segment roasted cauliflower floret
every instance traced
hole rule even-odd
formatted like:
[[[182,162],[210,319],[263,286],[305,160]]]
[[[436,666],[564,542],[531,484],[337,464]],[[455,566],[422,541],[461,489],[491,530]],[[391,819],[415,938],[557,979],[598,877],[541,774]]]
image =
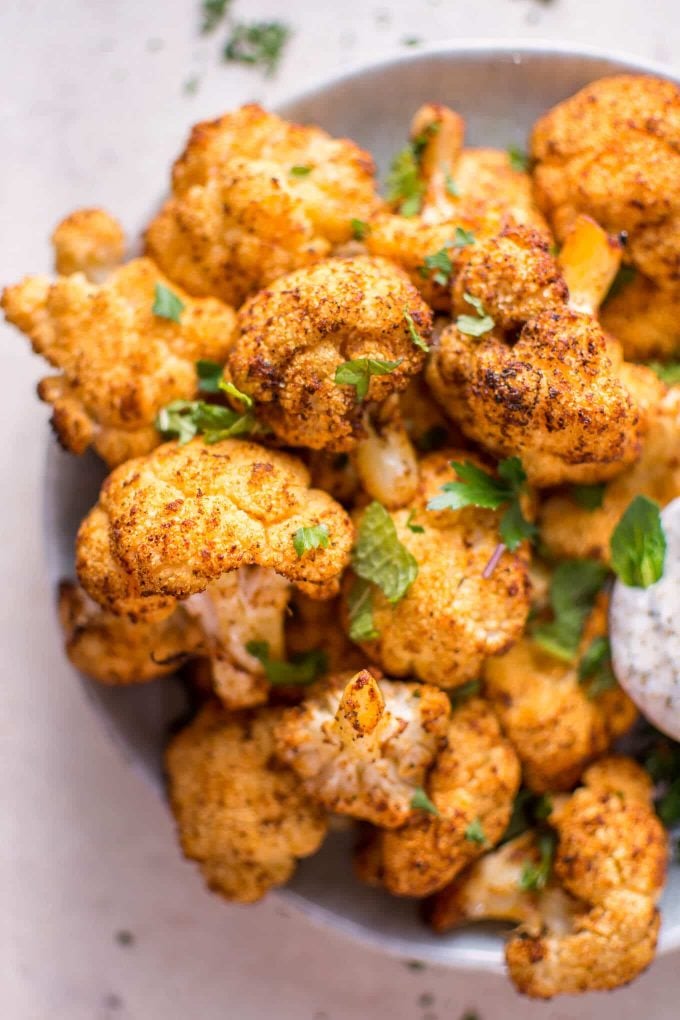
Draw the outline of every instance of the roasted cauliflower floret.
[[[270,568],[307,593],[324,599],[338,592],[340,576],[348,560],[353,536],[352,524],[344,510],[324,492],[309,488],[309,475],[302,462],[287,454],[268,450],[250,442],[229,439],[207,446],[198,438],[183,446],[171,442],[114,470],[103,485],[99,502],[82,524],[77,541],[77,568],[83,588],[101,605],[121,612],[128,583],[130,596],[184,598],[201,591],[224,574],[239,567],[253,565]],[[293,539],[300,527],[325,527],[328,544],[297,554]]]
[[[579,504],[580,490],[551,495],[541,506],[539,517],[541,537],[552,554],[564,558],[596,558],[608,563],[610,555],[610,539],[616,525],[633,498],[641,493],[663,506],[680,496],[680,387],[673,387],[658,403],[651,413],[640,459],[631,467],[606,485],[602,492],[600,505],[591,510]]]
[[[329,810],[372,822],[385,828],[397,828],[412,815],[412,797],[424,781],[426,771],[445,741],[450,705],[446,694],[434,688],[413,683],[377,681],[370,671],[363,670],[352,677],[340,675],[313,690],[302,704],[286,711],[276,731],[276,754],[300,776],[307,793]]]
[[[51,237],[55,255],[55,268],[58,274],[65,276],[82,272],[91,283],[100,284],[123,262],[125,251],[125,236],[119,222],[102,209],[93,208],[76,210],[60,222]]]
[[[414,501],[406,507],[391,513],[399,541],[416,558],[418,574],[404,596],[396,603],[390,602],[379,588],[373,587],[371,600],[374,631],[379,632],[377,638],[360,642],[366,654],[391,676],[412,676],[450,689],[477,677],[484,659],[508,649],[522,634],[529,609],[529,585],[525,553],[505,551],[489,577],[482,576],[499,546],[499,512],[473,507],[435,512],[427,509],[428,501],[439,493],[441,485],[457,479],[450,460],[469,461],[481,467],[481,461],[465,452],[448,450],[430,454],[420,462],[420,488]],[[354,584],[349,577],[343,591],[348,601]]]
[[[253,398],[257,415],[286,443],[339,451],[350,449],[363,433],[364,399],[378,402],[403,389],[424,364],[424,351],[414,343],[409,318],[425,343],[431,330],[431,313],[405,275],[385,260],[363,257],[331,260],[282,278],[249,300],[239,312],[240,336],[229,357],[228,370],[236,386]],[[344,364],[358,360],[365,371],[366,391],[350,382],[335,382],[336,371]],[[375,362],[389,362],[388,368]]]
[[[193,722],[171,741],[166,756],[171,805],[176,819],[180,841],[185,855],[198,862],[208,886],[228,899],[243,902],[257,901],[272,887],[284,884],[292,875],[297,859],[314,853],[322,843],[328,827],[324,812],[307,796],[294,772],[275,761],[273,734],[281,713],[273,708],[230,714],[211,702],[203,708]]]
[[[161,440],[153,423],[160,408],[177,399],[192,399],[198,390],[195,362],[201,358],[223,363],[234,338],[235,318],[232,310],[213,298],[193,299],[175,288],[172,293],[183,303],[178,322],[154,313],[156,286],[169,287],[168,281],[149,259],[136,259],[117,269],[102,286],[90,283],[80,273],[51,282],[45,277],[31,277],[5,290],[1,300],[7,319],[28,335],[34,349],[61,373],[41,380],[38,391],[41,398],[53,406],[52,423],[63,446],[80,455],[91,445],[111,467],[153,449]]]
[[[586,766],[596,757],[609,750],[614,740],[628,730],[636,719],[636,709],[625,693],[616,685],[596,694],[585,684],[579,682],[578,663],[564,662],[545,651],[530,637],[524,637],[503,656],[489,659],[484,666],[485,693],[496,711],[502,727],[521,760],[526,784],[532,791],[568,790],[577,782]],[[608,597],[601,594],[585,626],[579,653],[579,659],[596,638],[607,634]]]
[[[273,282],[277,277],[329,256],[334,245],[350,240],[353,219],[366,220],[381,203],[375,191],[373,159],[352,141],[334,139],[321,129],[292,124],[251,104],[215,120],[195,125],[186,148],[173,168],[173,194],[146,232],[147,248],[166,273],[193,295],[214,295],[237,306],[249,295]]]
[[[285,627],[285,646],[288,657],[306,653],[321,648],[326,656],[328,672],[332,674],[350,670],[357,671],[361,669],[365,661],[365,657],[361,650],[349,639],[341,623],[341,610],[339,598],[321,601],[312,599],[294,588]]]
[[[610,233],[625,231],[627,235],[626,259],[661,286],[674,287],[680,277],[680,88],[672,82],[645,76],[625,75],[597,80],[548,112],[534,126],[531,148],[535,160],[534,179],[536,200],[549,219],[560,241],[579,212],[589,214]]]
[[[423,812],[398,829],[388,830],[375,829],[357,856],[356,868],[359,878],[376,879],[395,895],[423,897],[443,888],[468,864],[497,842],[506,830],[520,779],[519,762],[511,746],[502,736],[492,709],[482,699],[474,698],[453,712],[447,734],[447,745],[439,754],[427,780],[427,793],[438,814]]]
[[[672,359],[680,355],[680,288],[661,289],[640,274],[636,276],[605,302],[599,315],[603,328],[620,340],[626,358],[643,360],[656,358]]]

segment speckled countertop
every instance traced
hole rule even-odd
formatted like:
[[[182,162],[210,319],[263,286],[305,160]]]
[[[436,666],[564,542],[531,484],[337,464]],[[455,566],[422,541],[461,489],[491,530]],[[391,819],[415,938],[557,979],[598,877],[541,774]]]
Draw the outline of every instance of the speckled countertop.
[[[680,956],[663,958],[632,988],[604,996],[540,1005],[521,1001],[503,980],[434,969],[417,970],[316,928],[272,898],[253,909],[229,906],[205,892],[193,867],[180,859],[166,809],[110,744],[63,660],[43,565],[40,493],[48,414],[32,395],[40,367],[14,333],[2,326],[2,537],[0,559],[5,594],[0,605],[3,653],[0,740],[0,876],[0,1015],[5,1020],[305,1020],[454,1020],[474,1006],[482,1020],[626,1020],[678,1018]],[[167,166],[191,122],[247,100],[275,101],[332,74],[400,48],[407,37],[528,37],[599,44],[670,62],[680,49],[680,15],[676,0],[347,0],[233,0],[241,15],[284,18],[297,30],[277,78],[267,81],[249,70],[228,68],[217,61],[218,39],[197,36],[197,0],[24,0],[0,3],[0,283],[49,267],[47,234],[61,214],[79,204],[105,204],[131,228],[142,222],[159,193]]]

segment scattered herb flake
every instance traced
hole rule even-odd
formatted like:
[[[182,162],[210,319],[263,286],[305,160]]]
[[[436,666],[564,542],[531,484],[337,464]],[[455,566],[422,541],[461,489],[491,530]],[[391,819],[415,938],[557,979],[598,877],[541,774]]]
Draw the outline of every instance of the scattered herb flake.
[[[386,183],[386,193],[388,201],[397,204],[398,213],[406,217],[412,217],[418,214],[421,208],[425,190],[425,185],[421,179],[419,159],[414,150],[412,142],[393,157]]]
[[[603,635],[594,638],[584,653],[579,664],[578,675],[580,683],[584,686],[589,698],[593,699],[616,686],[617,682],[611,665],[611,650],[609,638]]]
[[[317,525],[304,526],[296,530],[293,537],[293,544],[296,552],[299,558],[303,556],[305,552],[320,548],[328,548],[329,544],[329,539],[328,528],[326,524]]]
[[[219,390],[239,401],[242,402],[247,409],[252,409],[254,402],[252,397],[238,389],[234,383],[225,379],[221,379],[219,383]]]
[[[356,543],[352,555],[352,567],[358,576],[377,585],[391,604],[395,604],[404,596],[418,575],[418,564],[414,557],[399,540],[393,519],[386,509],[379,503],[374,501],[366,508],[359,523]]]
[[[665,363],[658,361],[650,361],[646,365],[668,386],[680,385],[680,361],[674,361]]]
[[[406,527],[414,533],[420,534],[425,532],[425,528],[421,525],[414,523],[416,511],[412,509],[410,512],[406,522]]]
[[[304,177],[310,174],[312,170],[312,166],[302,165],[295,165],[291,167],[289,172],[291,176],[300,177]]]
[[[567,560],[557,566],[552,577],[550,588],[550,604],[554,618],[551,622],[535,626],[532,631],[533,640],[552,656],[567,662],[573,662],[577,653],[586,619],[607,576],[607,568],[595,560]]]
[[[658,581],[663,574],[666,551],[666,539],[658,505],[647,497],[639,495],[633,499],[619,521],[610,539],[611,562],[612,568],[623,582],[629,586],[646,588]]]
[[[483,307],[481,300],[466,292],[463,295],[464,300],[474,308],[477,314],[474,316],[467,314],[462,314],[457,317],[456,324],[458,330],[466,335],[477,337],[481,336],[494,328],[495,322],[491,316],[487,315]]]
[[[481,681],[478,679],[474,679],[463,684],[453,689],[449,690],[448,694],[452,707],[456,709],[473,697],[478,696],[481,692]]]
[[[546,831],[538,834],[537,841],[540,858],[538,863],[525,862],[519,881],[519,888],[523,891],[540,891],[544,889],[550,877],[557,841],[555,833]]]
[[[572,485],[570,491],[571,498],[580,506],[585,509],[592,511],[598,509],[602,506],[606,488],[604,483],[596,483],[592,484]]]
[[[280,61],[286,44],[291,34],[288,26],[278,21],[261,21],[249,23],[239,22],[233,25],[232,31],[223,51],[223,59],[227,62],[239,63],[262,68],[266,76],[271,76],[275,71]]]
[[[369,230],[369,226],[368,222],[353,217],[350,221],[350,225],[353,238],[358,241],[363,241],[367,235]]]
[[[406,36],[401,39],[402,45],[409,47],[416,47],[422,45],[423,41],[421,37],[413,36]]]
[[[199,390],[204,392],[215,393],[219,392],[223,374],[223,366],[216,362],[202,359],[195,362],[196,371],[199,382]]]
[[[416,347],[427,353],[430,348],[418,331],[412,316],[405,307],[403,313],[406,321],[411,339]]]
[[[460,193],[456,183],[449,171],[445,171],[444,174],[445,192],[451,197],[457,198],[460,197]]]
[[[180,323],[180,316],[185,306],[181,299],[163,284],[158,281],[155,286],[155,296],[152,308],[152,313],[156,316],[170,320],[176,323]]]
[[[437,252],[425,257],[423,265],[419,269],[420,275],[426,278],[430,278],[436,283],[442,286],[448,286],[453,270],[453,264],[446,247],[444,247]]]
[[[462,248],[473,245],[476,240],[474,233],[459,226],[455,227],[455,234],[452,246],[456,248]]]
[[[376,359],[362,358],[345,362],[337,367],[334,378],[335,383],[339,385],[347,385],[355,387],[356,397],[359,402],[363,401],[368,393],[371,376],[376,376],[392,373],[401,363],[401,359],[394,361],[389,361]]]
[[[510,163],[512,169],[517,172],[528,172],[530,165],[530,157],[526,152],[516,145],[510,145],[507,149],[507,153]]]
[[[268,682],[273,685],[307,685],[312,683],[327,671],[328,662],[326,653],[320,649],[315,649],[305,652],[294,654],[290,661],[274,660],[270,658],[269,642],[254,640],[246,644],[246,651],[259,661],[263,666]]]
[[[198,401],[189,401],[177,400],[159,411],[155,423],[156,429],[166,438],[176,438],[182,446],[201,433],[206,443],[210,445],[226,438],[259,432],[260,428],[252,412],[239,413],[229,408]]]
[[[227,15],[229,8],[231,4],[231,0],[203,0],[201,7],[202,15],[201,32],[205,35],[214,31]]]
[[[357,578],[350,590],[348,598],[349,622],[349,635],[352,640],[358,642],[368,641],[376,639],[379,634],[374,625],[372,607],[373,592],[371,583],[361,578]]]
[[[482,845],[486,843],[486,837],[484,829],[479,818],[475,818],[467,827],[464,834],[466,840]]]
[[[413,810],[422,810],[439,817],[440,812],[434,803],[430,799],[422,787],[417,787],[413,794],[410,805]]]

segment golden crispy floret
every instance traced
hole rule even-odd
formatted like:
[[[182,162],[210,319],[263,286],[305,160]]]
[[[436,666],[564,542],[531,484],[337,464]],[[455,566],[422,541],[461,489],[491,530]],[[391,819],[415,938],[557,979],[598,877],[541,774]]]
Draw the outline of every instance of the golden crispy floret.
[[[561,558],[595,558],[609,563],[610,555],[610,539],[616,525],[632,499],[637,495],[642,494],[664,506],[680,495],[680,387],[672,387],[651,412],[640,459],[630,468],[606,485],[603,493],[601,506],[590,511],[579,504],[573,493],[566,492],[549,497],[542,505],[539,516],[541,537],[552,554]]]
[[[144,682],[174,672],[187,656],[197,654],[203,643],[203,633],[197,623],[179,606],[171,615],[159,620],[133,622],[129,617],[112,614],[104,610],[91,600],[81,588],[68,582],[60,584],[59,597],[59,613],[66,640],[66,651],[70,660],[77,669],[101,683],[119,685]]]
[[[498,529],[500,512],[468,506],[461,510],[427,511],[427,502],[439,493],[442,484],[457,480],[449,461],[469,461],[481,467],[481,461],[465,451],[447,450],[428,455],[420,464],[420,482],[417,497],[409,506],[391,513],[399,540],[416,559],[419,573],[405,595],[394,605],[375,586],[372,592],[373,625],[379,637],[361,644],[367,655],[391,676],[412,676],[450,689],[477,677],[484,658],[505,651],[521,636],[529,610],[529,587],[526,558],[522,549],[515,553],[505,551],[489,577],[482,576],[500,542]],[[348,597],[353,581],[348,577],[343,593]],[[408,523],[424,528],[424,532],[413,532]]]
[[[333,245],[350,240],[352,219],[366,220],[381,203],[375,191],[374,166],[371,156],[351,141],[333,138],[319,128],[294,125],[251,104],[215,120],[195,125],[186,148],[173,168],[173,195],[147,229],[146,240],[149,251],[171,278],[195,295],[213,295],[236,305],[280,276],[329,256]]]
[[[361,257],[331,260],[282,278],[252,298],[239,312],[240,336],[229,357],[228,368],[235,385],[254,399],[257,414],[285,443],[341,451],[351,448],[362,434],[364,406],[353,385],[335,383],[335,371],[344,363],[363,358],[400,363],[391,371],[370,376],[367,401],[382,401],[394,392],[403,390],[424,363],[424,352],[413,342],[406,313],[426,343],[431,329],[431,313],[405,275],[385,260]]]
[[[305,794],[295,773],[275,761],[273,732],[281,713],[272,709],[230,714],[211,702],[204,707],[194,721],[172,740],[166,755],[171,802],[184,855],[198,862],[208,886],[228,899],[246,903],[258,900],[271,888],[285,883],[292,875],[297,859],[314,853],[321,844],[328,828],[324,812]]]
[[[633,280],[622,286],[621,290],[606,302],[600,312],[600,320],[604,328],[620,341],[626,358],[642,360],[658,358],[663,359],[672,359],[680,354],[680,288],[661,289],[638,273]]]
[[[125,251],[125,236],[122,228],[116,219],[102,209],[93,208],[76,210],[60,222],[53,232],[51,240],[54,248],[56,273],[65,276],[82,272],[91,283],[102,284],[113,270],[123,262]]]
[[[116,469],[103,484],[99,502],[81,525],[77,542],[77,570],[84,589],[100,604],[116,611],[122,598],[163,596],[181,599],[200,591],[226,573],[241,566],[256,565],[272,569],[312,596],[325,599],[337,593],[341,574],[349,558],[354,529],[345,511],[326,493],[309,488],[309,473],[295,457],[232,438],[209,446],[197,438],[184,446],[171,442]],[[299,527],[326,526],[328,547],[314,548],[298,556],[292,540]]]
[[[567,790],[574,786],[589,763],[610,749],[614,741],[631,727],[637,716],[635,706],[618,685],[591,698],[587,686],[579,683],[577,663],[572,664],[561,661],[542,649],[531,637],[524,637],[506,655],[488,660],[484,666],[485,693],[494,707],[504,731],[512,743],[521,761],[526,784],[533,791]],[[595,638],[607,633],[608,597],[601,594],[587,622],[581,643],[579,658]]]
[[[560,241],[579,212],[589,214],[609,232],[627,231],[626,259],[660,285],[676,286],[680,277],[680,89],[672,82],[645,76],[624,75],[597,80],[548,112],[535,125],[532,137],[532,154],[536,162],[534,174],[536,200],[550,220]]]
[[[366,820],[386,828],[399,827],[412,815],[411,801],[415,790],[423,784],[426,771],[445,740],[450,707],[449,701],[444,693],[434,688],[413,683],[377,681],[369,671],[363,670],[352,677],[339,675],[313,689],[302,704],[286,711],[276,731],[276,754],[299,774],[308,793],[328,810]]]
[[[5,290],[1,300],[7,319],[28,335],[34,349],[61,373],[41,380],[39,396],[54,407],[52,423],[63,446],[75,453],[83,453],[90,444],[111,467],[152,450],[161,440],[153,422],[160,408],[177,399],[191,399],[197,394],[196,360],[205,359],[223,363],[233,339],[235,324],[234,311],[212,298],[192,299],[169,282],[149,259],[136,259],[117,269],[102,286],[90,283],[80,274],[59,278],[53,284],[45,277],[31,277]],[[156,284],[171,288],[184,305],[178,323],[153,313]]]
[[[453,712],[447,734],[447,745],[437,757],[426,784],[428,796],[439,812],[438,816],[422,811],[398,830],[373,830],[371,845],[363,846],[356,863],[359,877],[365,877],[364,866],[367,859],[373,878],[377,869],[380,882],[394,895],[424,897],[444,887],[468,864],[497,843],[506,830],[520,781],[519,762],[510,744],[502,736],[492,709],[481,699],[475,697]]]

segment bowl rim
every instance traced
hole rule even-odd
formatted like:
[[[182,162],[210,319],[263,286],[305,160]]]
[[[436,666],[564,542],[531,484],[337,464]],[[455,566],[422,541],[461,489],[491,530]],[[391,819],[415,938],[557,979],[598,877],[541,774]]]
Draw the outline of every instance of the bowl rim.
[[[366,59],[345,72],[331,76],[290,94],[271,104],[272,111],[284,117],[297,117],[291,111],[294,107],[317,98],[330,88],[337,88],[395,67],[425,63],[433,57],[449,56],[458,61],[482,57],[509,60],[520,65],[525,57],[583,58],[595,61],[610,61],[621,66],[620,74],[647,74],[663,77],[680,85],[680,71],[669,64],[637,57],[629,52],[582,43],[556,42],[543,38],[464,37],[447,39],[406,51],[387,52],[377,60]],[[282,900],[316,927],[336,933],[394,958],[473,973],[502,974],[506,971],[502,957],[495,951],[455,946],[443,939],[440,951],[436,945],[422,947],[420,957],[416,956],[409,939],[377,932],[362,923],[335,913],[333,909],[312,901],[295,890],[284,886],[270,891],[269,897]],[[71,667],[80,679],[87,701],[126,765],[143,778],[146,784],[152,784],[148,771],[130,751],[112,719],[90,695],[90,680]],[[45,452],[45,470],[43,476],[42,532],[48,570],[52,557],[51,542],[56,521],[56,511],[49,498],[55,470],[53,437],[48,435]],[[680,949],[680,924],[673,936],[665,938],[657,951],[657,957]]]

